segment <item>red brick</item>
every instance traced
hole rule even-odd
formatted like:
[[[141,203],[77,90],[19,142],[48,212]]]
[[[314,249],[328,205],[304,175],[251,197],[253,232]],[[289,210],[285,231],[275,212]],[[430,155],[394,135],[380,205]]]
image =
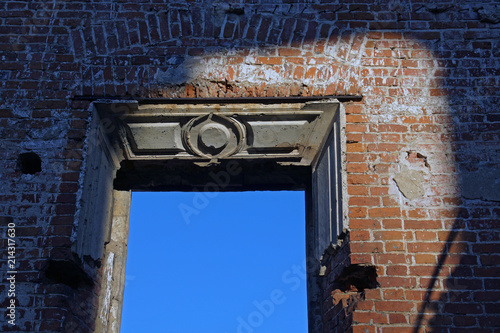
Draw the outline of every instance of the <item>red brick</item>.
[[[405,291],[406,299],[408,300],[423,301],[425,298],[427,294],[427,292],[422,290],[407,290]]]
[[[368,213],[370,217],[396,217],[401,216],[401,212],[400,208],[372,208],[368,210]]]
[[[279,57],[257,57],[255,61],[256,64],[269,65],[281,65],[283,61],[283,59]]]
[[[390,124],[382,124],[378,125],[378,130],[381,132],[388,132],[386,133],[393,132],[406,132],[408,131],[408,127],[403,125]]]
[[[366,230],[352,230],[350,234],[350,239],[353,241],[365,241],[370,240],[370,232]]]
[[[366,289],[365,292],[365,298],[371,300],[381,300],[382,298],[381,294],[380,289],[376,288],[378,289]]]
[[[384,314],[373,312],[365,312],[355,311],[353,314],[353,320],[354,322],[363,323],[375,323],[386,324],[388,323],[388,319],[386,314]]]
[[[367,129],[367,127],[366,125],[354,124],[347,124],[346,127],[346,132],[349,133],[366,133]]]
[[[434,264],[437,262],[437,258],[435,255],[429,254],[416,254],[414,255],[415,261],[415,263],[420,264]]]
[[[355,185],[348,187],[348,194],[351,195],[368,195],[369,193],[369,188],[365,186],[360,185],[360,186]]]
[[[405,220],[404,223],[404,228],[407,229],[416,229],[420,230],[431,229],[441,229],[442,227],[442,222],[440,221],[426,220]]]
[[[366,145],[362,143],[348,143],[346,146],[346,150],[349,154],[350,151],[351,153],[356,152],[365,152],[366,150]]]
[[[394,287],[403,288],[413,288],[417,286],[417,283],[416,278],[396,277],[380,277],[377,279],[382,288],[396,288]]]
[[[302,50],[298,49],[284,48],[279,48],[278,51],[279,56],[285,57],[292,56],[299,56],[302,54]]]
[[[408,322],[407,316],[403,314],[393,313],[391,313],[387,316],[389,316],[389,324],[407,324]]]
[[[374,306],[374,302],[369,300],[365,300],[357,303],[357,310],[361,310],[361,311],[365,310],[369,310],[372,311]]]
[[[389,276],[406,276],[408,272],[408,268],[406,266],[400,265],[391,265],[386,268],[386,275]]]
[[[351,248],[352,252],[356,252],[363,253],[367,252],[372,253],[376,253],[383,252],[383,243],[381,242],[352,242],[351,244]]]
[[[359,114],[364,113],[365,109],[365,106],[361,104],[346,104],[345,106],[345,110],[346,114]]]
[[[402,229],[402,220],[398,219],[383,219],[382,222],[384,229]]]
[[[362,218],[366,217],[367,213],[367,209],[364,207],[353,207],[349,209],[349,217],[352,218]]]
[[[372,325],[357,325],[353,327],[352,328],[352,333],[375,333],[375,327]]]
[[[416,253],[429,252],[440,252],[444,249],[444,244],[439,242],[410,242],[412,243],[408,243],[408,252],[412,253],[412,252]]]
[[[415,231],[415,239],[418,240],[435,240],[437,239],[437,235],[436,232],[428,231]]]
[[[379,198],[375,197],[354,197],[354,196],[349,199],[349,205],[352,206],[377,206],[381,203],[380,202]]]
[[[386,254],[377,254],[375,257],[375,263],[378,264],[389,264],[387,263],[394,264],[408,264],[410,263],[407,255],[403,254],[395,253],[388,253]]]
[[[347,115],[346,116],[346,122],[349,123],[365,123],[369,122],[369,120],[368,116],[365,115],[349,114]]]
[[[388,241],[386,242],[385,243],[385,250],[388,252],[392,252],[405,251],[405,244],[404,242]]]
[[[404,312],[408,312],[412,311],[415,307],[415,305],[413,302],[403,301],[378,301],[380,302],[375,302],[375,310],[378,311],[385,311]]]
[[[374,234],[374,239],[379,240],[397,240],[410,239],[410,241],[412,237],[410,232],[396,231],[375,231]]]

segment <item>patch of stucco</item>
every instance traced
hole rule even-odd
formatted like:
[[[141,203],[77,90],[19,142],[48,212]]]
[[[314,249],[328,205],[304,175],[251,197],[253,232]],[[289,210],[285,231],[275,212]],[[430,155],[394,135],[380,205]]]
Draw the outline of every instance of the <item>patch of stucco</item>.
[[[401,172],[396,175],[394,179],[400,191],[407,199],[411,200],[423,197],[425,195],[424,182],[424,172],[420,171],[408,169],[406,166],[402,166]]]

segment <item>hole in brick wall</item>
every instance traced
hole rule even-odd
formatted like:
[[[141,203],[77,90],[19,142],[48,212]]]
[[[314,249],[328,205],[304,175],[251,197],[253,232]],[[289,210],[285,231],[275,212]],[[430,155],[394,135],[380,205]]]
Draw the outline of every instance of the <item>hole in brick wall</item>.
[[[48,283],[59,284],[64,284],[74,289],[78,288],[85,285],[90,286],[92,285],[92,281],[90,277],[83,271],[83,269],[73,262],[68,260],[49,260],[48,265],[45,271],[45,276],[50,282]]]
[[[344,269],[337,279],[333,282],[338,285],[338,289],[345,291],[352,291],[356,290],[361,292],[366,289],[373,289],[378,287],[377,276],[376,267],[372,265],[365,265],[353,264],[344,268]]]
[[[413,151],[407,151],[407,155],[406,159],[412,164],[424,166],[430,169],[430,166],[427,159],[427,156],[424,155],[420,153]]]
[[[35,153],[33,152],[29,152],[27,153],[23,153],[19,155],[17,162],[18,167],[20,171],[24,174],[34,174],[41,171],[41,161],[40,157]]]

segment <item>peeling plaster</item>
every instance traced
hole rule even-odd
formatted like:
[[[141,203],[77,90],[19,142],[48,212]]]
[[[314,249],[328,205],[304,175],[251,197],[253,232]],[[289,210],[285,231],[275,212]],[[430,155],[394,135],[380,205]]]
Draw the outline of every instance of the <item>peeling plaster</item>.
[[[108,319],[109,311],[111,303],[112,279],[113,273],[114,253],[110,252],[107,258],[105,266],[105,270],[104,274],[105,278],[104,295],[102,302],[100,317],[103,323],[107,323]]]
[[[154,75],[157,82],[163,84],[183,85],[190,83],[201,82],[206,80],[214,82],[224,81],[228,74],[227,67],[231,65],[226,62],[228,56],[242,57],[242,61],[238,63],[237,68],[232,79],[235,82],[252,84],[269,83],[277,84],[296,83],[300,80],[301,84],[325,87],[343,81],[346,85],[350,82],[361,82],[362,78],[359,68],[368,37],[357,34],[350,34],[349,39],[350,43],[342,43],[325,49],[323,56],[330,59],[334,62],[341,62],[342,66],[352,68],[347,73],[345,67],[335,71],[330,64],[317,64],[313,60],[302,66],[305,73],[312,67],[317,69],[318,76],[325,76],[320,80],[313,78],[303,78],[299,80],[294,77],[294,69],[296,65],[292,63],[285,63],[279,66],[257,63],[257,57],[274,57],[278,55],[277,48],[269,48],[264,50],[260,49],[250,49],[246,55],[242,55],[238,50],[223,51],[213,50],[210,56],[175,56],[167,59],[162,69],[158,69]],[[351,44],[355,42],[359,44],[354,51]]]

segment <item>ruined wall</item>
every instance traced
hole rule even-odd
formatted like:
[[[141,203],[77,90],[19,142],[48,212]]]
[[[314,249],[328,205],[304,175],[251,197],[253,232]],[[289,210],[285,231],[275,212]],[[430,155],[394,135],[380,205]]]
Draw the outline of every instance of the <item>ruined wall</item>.
[[[86,332],[94,331],[102,269],[101,258],[74,255],[72,248],[78,233],[77,214],[81,206],[91,102],[77,97],[272,97],[342,95],[363,95],[362,101],[345,102],[349,233],[341,248],[325,258],[323,331],[417,331],[466,330],[491,333],[500,323],[498,304],[500,293],[498,244],[500,115],[498,110],[499,60],[499,6],[491,1],[438,1],[436,5],[423,1],[303,1],[108,1],[9,1],[2,1],[0,23],[0,124],[2,142],[0,150],[0,223],[2,238],[0,301],[4,310],[9,304],[7,276],[9,223],[15,223],[16,259],[16,326],[2,321],[2,331]],[[359,288],[340,278],[349,265],[375,265],[379,287]],[[38,154],[41,164],[38,171],[36,157],[21,154],[30,152]]]

